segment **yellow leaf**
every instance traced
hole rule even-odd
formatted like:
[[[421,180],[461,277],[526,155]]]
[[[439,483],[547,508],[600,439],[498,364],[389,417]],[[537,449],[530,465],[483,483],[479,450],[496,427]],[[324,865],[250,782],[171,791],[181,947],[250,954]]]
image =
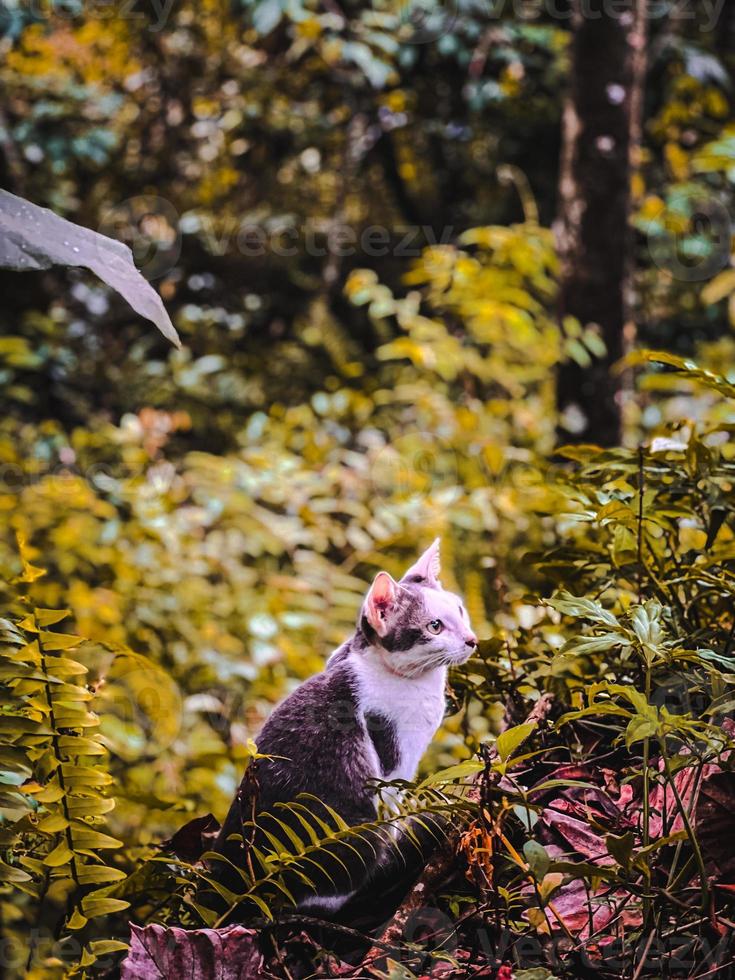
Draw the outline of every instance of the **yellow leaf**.
[[[108,898],[97,898],[93,895],[84,898],[82,904],[82,909],[85,915],[89,918],[100,915],[105,915],[124,910],[129,907],[129,903],[121,900]]]
[[[62,841],[47,855],[43,862],[46,866],[54,868],[63,866],[71,861],[73,857],[73,853],[65,841]]]
[[[76,676],[88,673],[88,668],[83,664],[77,661],[66,658],[55,657],[49,665],[53,675],[59,677],[65,677]]]
[[[65,650],[79,645],[83,641],[81,637],[74,635],[57,633],[50,631],[40,631],[40,639],[42,646],[46,651]]]
[[[70,609],[54,609],[34,608],[34,615],[39,625],[43,627],[54,625],[62,620],[72,615]]]
[[[73,930],[77,930],[83,928],[87,923],[88,919],[82,914],[77,907],[69,918],[66,924],[68,929]]]
[[[80,885],[101,884],[107,884],[125,879],[126,875],[123,871],[103,865],[84,865],[77,869],[77,875]]]
[[[44,788],[39,792],[34,794],[35,798],[39,803],[50,804],[56,803],[64,797],[64,791],[58,784],[54,783]]]
[[[72,832],[75,848],[80,849],[88,850],[95,849],[115,849],[122,846],[122,842],[108,835],[90,829],[88,824],[75,821],[72,824]]]
[[[68,820],[59,814],[52,814],[42,818],[37,825],[38,829],[46,833],[57,833],[66,829],[69,825]]]
[[[46,570],[31,564],[30,559],[33,549],[28,545],[26,535],[19,531],[16,533],[17,543],[22,565],[22,574],[14,581],[31,583],[46,574]]]
[[[735,269],[727,269],[717,275],[702,289],[701,298],[704,303],[709,304],[714,304],[718,302],[735,291]]]
[[[72,735],[64,735],[59,738],[59,746],[69,754],[73,755],[96,756],[105,755],[107,751],[103,745],[94,738]]]

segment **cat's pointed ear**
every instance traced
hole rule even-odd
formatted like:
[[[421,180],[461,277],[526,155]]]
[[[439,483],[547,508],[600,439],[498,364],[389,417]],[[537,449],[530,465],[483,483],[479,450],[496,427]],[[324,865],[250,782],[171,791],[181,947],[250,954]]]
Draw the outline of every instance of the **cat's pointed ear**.
[[[379,636],[385,636],[389,630],[389,620],[396,604],[398,585],[387,572],[381,571],[376,576],[367,594],[363,607],[363,613],[369,624]]]
[[[419,558],[415,564],[403,575],[402,582],[416,582],[430,587],[441,588],[439,580],[440,570],[440,539],[436,538],[433,542]]]

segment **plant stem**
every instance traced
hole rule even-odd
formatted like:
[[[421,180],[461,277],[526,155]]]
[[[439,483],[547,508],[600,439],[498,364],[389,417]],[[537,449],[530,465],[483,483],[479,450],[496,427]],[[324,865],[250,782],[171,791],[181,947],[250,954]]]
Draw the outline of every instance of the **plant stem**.
[[[650,755],[650,738],[646,737],[643,742],[643,846],[647,847],[650,842],[650,771],[649,767]],[[649,891],[650,891],[650,875],[647,873],[648,884],[643,900],[643,911],[644,925],[648,925],[650,917],[651,907]],[[650,664],[646,658],[645,675],[645,688],[646,702],[650,704],[651,684],[651,671]]]
[[[643,500],[645,480],[644,459],[644,449],[642,445],[638,446],[638,501],[637,524],[637,581],[638,601],[642,601],[643,559]]]
[[[702,896],[701,906],[703,915],[707,913],[708,907],[709,889],[705,864],[699,843],[694,832],[687,810],[684,805],[672,774],[664,739],[660,739],[659,742],[666,775],[669,782],[688,837],[693,849],[701,880]]]
[[[81,889],[77,865],[77,858],[71,824],[72,819],[68,804],[67,791],[63,770],[63,765],[68,762],[68,758],[61,750],[59,740],[59,734],[54,705],[54,699],[50,683],[48,679],[47,657],[41,638],[41,626],[34,613],[34,622],[37,632],[37,639],[41,662],[41,667],[44,677],[44,687],[49,713],[50,727],[53,733],[51,739],[55,758],[59,762],[55,773],[59,786],[63,792],[61,799],[62,810],[66,821],[66,826],[63,833],[68,847],[72,854],[70,865],[71,875],[76,887],[77,895]]]

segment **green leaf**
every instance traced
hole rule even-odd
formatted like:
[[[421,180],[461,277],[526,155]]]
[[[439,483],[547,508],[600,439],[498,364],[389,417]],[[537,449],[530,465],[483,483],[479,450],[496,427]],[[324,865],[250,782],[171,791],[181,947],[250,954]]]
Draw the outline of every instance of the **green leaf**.
[[[625,732],[625,743],[627,748],[631,747],[634,742],[655,736],[658,729],[658,724],[656,720],[640,716],[635,716],[630,721]]]
[[[477,760],[472,759],[449,767],[432,774],[422,781],[417,788],[421,789],[441,783],[445,783],[454,781],[464,779],[468,776],[472,776],[482,771],[485,767],[484,763]]]
[[[660,642],[662,635],[662,631],[660,622],[662,610],[661,604],[654,600],[650,600],[645,605],[636,607],[631,611],[630,618],[631,624],[636,635],[641,642],[653,646]]]
[[[191,902],[192,907],[208,927],[213,927],[219,918],[219,913],[196,902]],[[273,919],[266,905],[262,910],[265,918]]]
[[[609,715],[627,718],[631,718],[632,713],[628,709],[609,701],[598,701],[583,709],[576,710],[565,713],[559,720],[557,724],[561,726],[573,721],[586,717],[604,716]]]
[[[722,376],[699,367],[695,362],[664,351],[640,350],[632,352],[625,357],[624,362],[632,366],[655,363],[666,365],[675,368],[678,373],[719,393],[729,398],[735,398],[735,386]]]
[[[529,866],[531,871],[538,882],[542,881],[548,872],[551,860],[545,849],[541,844],[534,840],[529,840],[524,844],[523,851],[525,859]]]
[[[619,646],[630,646],[630,640],[618,633],[606,633],[599,636],[589,637],[584,636],[571,639],[560,652],[561,656],[575,655],[580,656],[605,652]]]
[[[499,735],[496,741],[496,747],[499,757],[502,762],[506,762],[513,753],[532,733],[536,727],[536,723],[526,723],[509,729]]]
[[[607,610],[597,602],[583,597],[576,597],[567,592],[562,592],[548,601],[548,604],[560,612],[576,618],[583,618],[595,623],[603,625],[616,627],[620,625],[615,615]]]
[[[608,851],[623,868],[629,870],[636,838],[632,832],[628,832],[623,835],[618,837],[610,834],[605,837],[605,840]]]
[[[528,833],[532,832],[535,825],[538,823],[539,817],[538,813],[533,809],[524,805],[518,804],[513,804],[513,811],[516,816]]]
[[[246,898],[256,905],[266,919],[273,920],[274,917],[270,907],[261,897],[253,893],[249,893]]]

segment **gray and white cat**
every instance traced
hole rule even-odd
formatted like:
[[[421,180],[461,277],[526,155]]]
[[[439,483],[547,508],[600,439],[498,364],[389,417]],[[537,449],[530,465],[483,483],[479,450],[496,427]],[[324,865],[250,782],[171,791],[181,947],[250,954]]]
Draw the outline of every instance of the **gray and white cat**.
[[[355,633],[331,655],[323,672],[306,681],[274,710],[257,739],[258,751],[271,757],[257,762],[258,813],[270,811],[283,816],[275,804],[293,802],[300,793],[308,793],[335,809],[350,826],[375,820],[377,800],[374,780],[414,779],[419,761],[444,717],[447,666],[465,662],[478,645],[461,598],[441,587],[438,538],[397,583],[385,570],[378,573],[365,597]],[[244,811],[244,779],[215,844],[215,850],[237,865],[243,861],[242,826],[253,815]],[[357,890],[354,875],[340,881],[341,873],[320,879],[317,896],[300,895],[299,906],[336,910]]]

